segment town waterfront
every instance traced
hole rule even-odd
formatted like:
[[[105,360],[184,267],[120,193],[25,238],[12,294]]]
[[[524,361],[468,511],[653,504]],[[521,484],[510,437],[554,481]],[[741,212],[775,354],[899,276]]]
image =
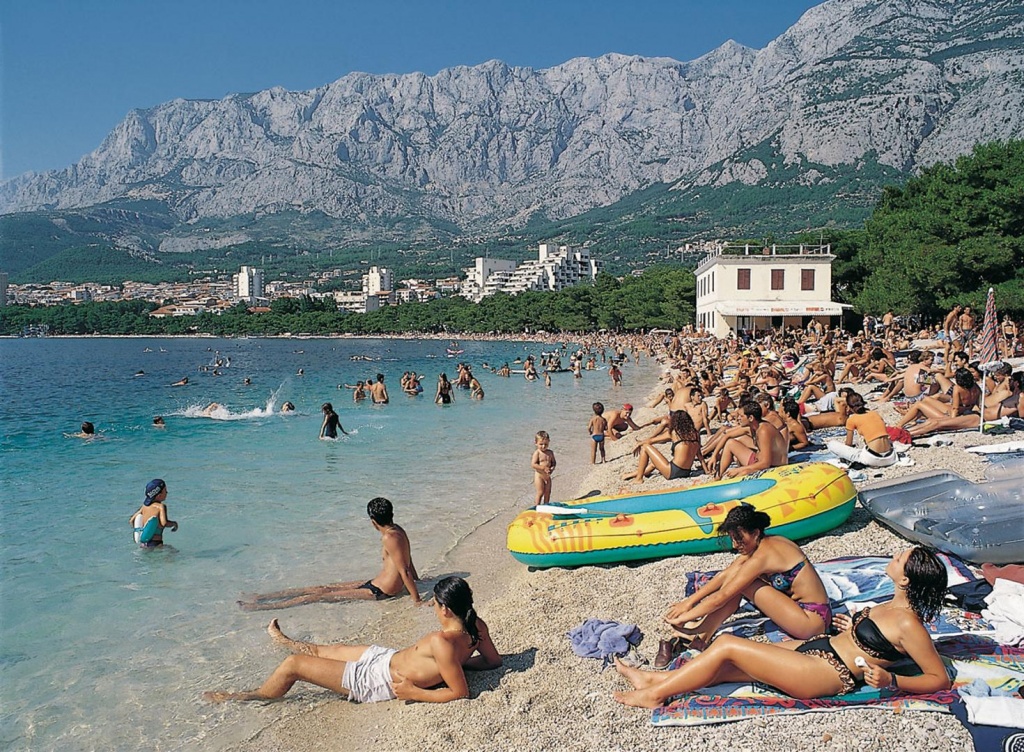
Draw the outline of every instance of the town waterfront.
[[[242,594],[370,576],[376,572],[380,538],[366,520],[365,503],[377,494],[393,499],[397,520],[410,531],[416,563],[425,578],[445,574],[445,552],[500,510],[532,503],[533,487],[529,459],[536,430],[548,430],[560,462],[584,459],[590,402],[623,400],[603,371],[553,375],[553,386],[494,376],[481,367],[539,353],[548,346],[515,342],[465,342],[459,359],[471,363],[487,394],[480,403],[458,389],[454,406],[437,407],[432,400],[438,372],[454,375],[455,359],[445,358],[445,341],[338,339],[87,338],[0,341],[0,419],[4,428],[0,446],[0,585],[1,745],[10,749],[170,749],[202,747],[240,737],[281,714],[281,708],[249,708],[231,729],[199,698],[203,689],[254,686],[278,660],[262,629],[271,616],[326,641],[350,638],[366,621],[412,609],[406,598],[394,602],[316,605],[278,612],[243,613],[235,603]],[[166,548],[141,551],[132,541],[128,518],[141,504],[145,483],[156,476],[167,480],[169,510],[181,530],[165,533]],[[384,372],[393,399],[388,406],[355,405],[344,386]],[[319,442],[320,403],[332,401],[351,437]],[[397,381],[406,369],[423,374],[423,396],[401,394]],[[85,419],[95,424],[100,436],[87,440],[69,437]],[[225,406],[213,420],[201,412],[210,401]],[[295,403],[296,415],[278,413],[285,400]],[[163,415],[167,428],[153,427],[153,416]],[[211,375],[217,359],[230,365]],[[170,387],[185,375],[188,386]]]

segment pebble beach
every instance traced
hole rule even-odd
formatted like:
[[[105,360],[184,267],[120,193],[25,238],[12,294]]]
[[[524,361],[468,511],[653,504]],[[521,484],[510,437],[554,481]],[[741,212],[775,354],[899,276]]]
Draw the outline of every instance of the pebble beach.
[[[602,670],[600,662],[574,656],[565,633],[591,617],[638,624],[644,634],[639,653],[652,662],[660,639],[671,636],[661,617],[669,605],[682,597],[687,571],[721,569],[734,558],[731,552],[673,558],[624,565],[531,571],[511,558],[505,548],[505,527],[533,498],[520,498],[520,506],[501,513],[457,547],[446,561],[452,572],[465,573],[475,593],[477,608],[505,661],[502,669],[468,674],[471,699],[438,705],[395,702],[356,706],[329,692],[301,685],[282,702],[262,704],[266,727],[229,747],[240,752],[334,750],[339,748],[393,750],[488,750],[516,752],[527,750],[735,750],[945,750],[958,752],[974,749],[969,733],[951,714],[936,712],[897,713],[880,709],[849,710],[692,727],[658,728],[649,724],[650,712],[618,705],[611,693],[627,686],[612,668]],[[888,556],[911,545],[881,525],[858,505],[847,522],[829,533],[800,543],[812,562],[843,556]],[[636,486],[619,478],[636,467],[632,454],[636,438],[647,438],[652,427],[609,443],[606,464],[560,465],[555,477],[555,498],[574,498],[599,488],[603,493],[621,493]],[[949,434],[952,446],[911,448],[914,465],[872,470],[864,484],[933,469],[954,469],[970,480],[984,481],[987,463],[963,447],[1006,440],[976,433]],[[429,614],[418,612],[407,599],[400,599],[348,641],[404,646],[434,627]],[[641,406],[640,396],[656,394],[660,384],[630,386],[640,424],[660,413]],[[644,490],[676,486],[657,475],[643,484]],[[316,639],[318,635],[289,631],[290,614],[281,618],[283,629],[299,639]],[[888,405],[871,404],[890,425],[896,412]],[[267,638],[267,652],[278,651]]]

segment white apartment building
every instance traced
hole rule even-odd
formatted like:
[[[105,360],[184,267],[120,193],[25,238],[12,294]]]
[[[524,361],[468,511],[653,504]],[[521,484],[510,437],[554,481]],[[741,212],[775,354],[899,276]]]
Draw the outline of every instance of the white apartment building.
[[[481,257],[476,257],[474,266],[465,270],[467,276],[461,287],[461,295],[474,302],[478,302],[488,295],[493,294],[494,290],[488,291],[488,286],[493,287],[517,269],[514,261]]]
[[[589,249],[577,246],[557,246],[552,243],[543,243],[538,245],[538,258],[516,266],[514,262],[491,259],[477,258],[475,267],[466,270],[467,279],[461,294],[475,302],[501,291],[513,295],[527,290],[544,291],[556,291],[584,282],[592,282],[603,268],[603,263],[591,257]]]
[[[696,323],[717,337],[724,338],[743,330],[765,329],[770,326],[805,326],[812,317],[826,323],[831,317],[840,316],[847,305],[831,301],[831,264],[834,259],[829,246],[795,245],[765,247],[725,245],[706,254],[694,271],[696,278]]]
[[[367,274],[363,275],[362,280],[362,290],[364,295],[368,297],[375,296],[388,302],[394,302],[392,298],[394,289],[394,280],[393,273],[385,267],[371,266]]]
[[[242,265],[239,273],[235,275],[235,288],[236,296],[240,299],[247,302],[251,305],[255,305],[259,299],[264,298],[264,282],[262,270],[249,266]]]

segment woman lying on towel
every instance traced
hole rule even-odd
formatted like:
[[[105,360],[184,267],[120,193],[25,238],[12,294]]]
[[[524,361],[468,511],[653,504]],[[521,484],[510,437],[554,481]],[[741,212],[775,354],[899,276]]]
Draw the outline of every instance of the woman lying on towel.
[[[502,666],[502,660],[490,638],[486,624],[476,616],[470,586],[460,577],[447,577],[434,586],[434,610],[441,628],[421,638],[415,645],[400,651],[375,646],[321,645],[292,640],[282,633],[275,618],[268,628],[272,640],[295,653],[285,659],[259,689],[245,692],[205,692],[204,698],[214,703],[229,700],[264,700],[280,698],[288,692],[297,681],[305,681],[337,692],[356,702],[373,702],[399,699],[429,702],[446,702],[470,696],[463,669],[486,670]]]
[[[677,653],[686,648],[703,649],[727,617],[735,613],[744,597],[790,635],[801,640],[827,632],[832,624],[832,613],[824,586],[817,572],[798,545],[781,536],[765,536],[765,530],[771,523],[769,515],[744,502],[730,511],[718,529],[719,535],[729,535],[739,555],[732,563],[689,597],[673,605],[665,615],[665,620],[685,638],[676,638],[670,648],[660,651],[658,665],[665,666],[672,656],[663,653]]]
[[[941,608],[947,583],[946,569],[932,552],[918,546],[896,555],[885,570],[896,586],[893,600],[860,612],[852,619],[837,614],[835,621],[840,634],[834,637],[822,636],[803,642],[761,643],[721,634],[704,652],[674,671],[660,674],[626,666],[616,659],[617,670],[635,687],[633,691],[614,693],[615,699],[626,705],[655,708],[677,695],[728,682],[761,682],[795,698],[806,699],[849,693],[861,685],[919,694],[948,690],[951,682],[924,626]],[[890,673],[888,666],[907,656],[919,667],[920,675],[906,676]]]

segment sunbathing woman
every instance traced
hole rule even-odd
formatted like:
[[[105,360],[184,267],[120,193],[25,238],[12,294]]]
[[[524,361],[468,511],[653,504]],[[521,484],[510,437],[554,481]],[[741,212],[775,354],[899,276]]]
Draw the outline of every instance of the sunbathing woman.
[[[847,404],[851,413],[846,423],[846,441],[831,440],[826,443],[827,449],[848,462],[878,468],[890,466],[896,463],[898,458],[891,442],[885,423],[877,413],[866,408],[864,398],[858,393],[854,392],[847,397]],[[863,448],[854,447],[854,437],[859,432],[864,442]]]
[[[1021,374],[1008,374],[1009,365],[1004,363],[1005,369],[1000,368],[993,374],[996,385],[992,392],[985,397],[984,421],[995,421],[1004,417],[1017,416],[1021,408],[1020,395],[1022,378]],[[957,415],[928,419],[909,428],[908,432],[916,438],[942,432],[978,428],[981,421],[976,404],[973,409],[962,411]],[[957,397],[957,389],[961,389],[959,381],[954,393],[954,401]],[[968,383],[965,377],[962,382]]]
[[[637,445],[633,454],[639,458],[637,470],[623,477],[624,480],[634,480],[638,483],[643,483],[645,477],[657,470],[667,480],[691,477],[694,460],[698,460],[704,472],[708,473],[708,467],[701,453],[699,435],[689,414],[684,409],[669,413],[669,426],[667,430]],[[671,441],[671,459],[667,459],[653,444]]]
[[[275,618],[267,629],[273,641],[293,651],[257,690],[242,692],[206,692],[203,697],[212,702],[231,700],[268,700],[282,697],[300,680],[333,690],[357,702],[373,702],[397,699],[431,702],[446,702],[470,696],[463,669],[486,670],[502,666],[502,660],[490,638],[486,624],[478,618],[474,609],[471,588],[461,577],[449,577],[438,582],[434,589],[434,610],[441,629],[427,634],[414,645],[401,651],[390,650],[376,646],[320,645],[292,640],[281,632]]]
[[[944,419],[969,418],[973,413],[975,425],[978,421],[978,405],[980,398],[980,391],[974,377],[967,368],[962,368],[955,373],[952,395],[952,402],[948,404],[940,401],[935,397],[926,397],[911,406],[895,426],[902,428],[920,419]],[[954,421],[958,426],[949,426],[944,429],[936,429],[932,423],[925,432],[936,430],[951,430],[955,427],[970,427],[970,421]],[[908,430],[913,435],[923,435],[919,426],[911,426]]]
[[[656,708],[675,696],[725,682],[763,682],[795,698],[815,698],[852,692],[859,684],[911,693],[929,693],[950,689],[950,680],[924,625],[940,610],[947,582],[946,570],[934,554],[919,546],[896,555],[885,570],[896,586],[892,601],[861,611],[855,618],[836,616],[836,624],[842,633],[833,637],[822,636],[803,642],[765,644],[723,634],[702,653],[678,669],[667,673],[649,672],[625,666],[616,658],[616,668],[634,686],[634,691],[613,693],[616,700],[626,705]],[[918,676],[893,675],[887,667],[908,655],[922,672]],[[868,667],[860,668],[854,661],[863,655]]]
[[[691,640],[678,640],[675,647],[703,649],[727,617],[736,612],[742,598],[746,598],[788,634],[799,639],[805,639],[828,631],[832,623],[831,606],[820,577],[799,546],[784,537],[764,534],[770,523],[770,516],[745,502],[730,511],[718,529],[719,535],[729,535],[739,555],[730,565],[692,595],[673,605],[665,615],[665,620],[677,631]]]

